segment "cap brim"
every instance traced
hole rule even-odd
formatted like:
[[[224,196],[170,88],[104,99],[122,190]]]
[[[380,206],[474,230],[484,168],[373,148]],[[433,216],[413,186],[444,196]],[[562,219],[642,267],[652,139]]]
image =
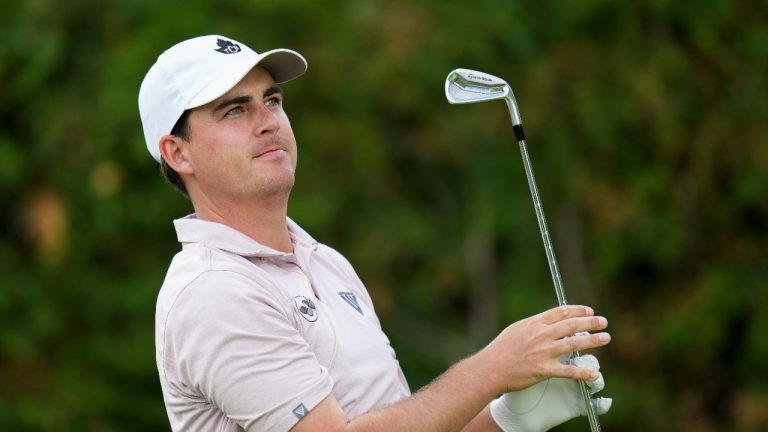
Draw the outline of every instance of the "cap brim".
[[[261,54],[261,59],[257,64],[265,68],[272,76],[276,83],[283,83],[294,79],[305,73],[307,69],[307,63],[303,56],[294,51],[286,49],[275,49]]]
[[[275,49],[258,55],[248,62],[244,62],[238,67],[229,68],[214,79],[189,102],[186,109],[192,109],[206,104],[218,98],[227,92],[240,82],[246,74],[256,66],[260,66],[269,72],[275,82],[279,84],[296,78],[306,72],[307,68],[306,60],[297,52],[286,49]]]

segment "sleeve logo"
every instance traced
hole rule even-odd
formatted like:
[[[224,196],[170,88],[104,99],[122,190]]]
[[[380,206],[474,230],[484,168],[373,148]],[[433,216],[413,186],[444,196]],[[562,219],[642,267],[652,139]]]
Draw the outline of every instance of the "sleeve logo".
[[[309,411],[303,403],[300,403],[300,404],[292,410],[293,414],[299,419],[301,419],[307,415]]]

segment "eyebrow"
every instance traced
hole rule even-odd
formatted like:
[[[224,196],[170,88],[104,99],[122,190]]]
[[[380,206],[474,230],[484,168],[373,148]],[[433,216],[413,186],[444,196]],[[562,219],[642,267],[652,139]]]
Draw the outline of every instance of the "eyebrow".
[[[270,96],[274,94],[278,94],[283,95],[284,93],[283,89],[278,86],[273,86],[269,88],[264,92],[264,97],[266,97]]]
[[[223,101],[219,104],[214,107],[212,112],[215,113],[228,107],[234,105],[247,104],[253,101],[253,96],[241,95],[243,96],[235,96],[231,98],[227,99]],[[278,94],[283,95],[284,91],[278,86],[272,86],[264,91],[263,97],[267,97],[274,94]]]
[[[254,99],[250,96],[237,96],[230,98],[223,101],[215,107],[212,112],[215,113],[225,108],[233,105],[246,104],[250,103]]]

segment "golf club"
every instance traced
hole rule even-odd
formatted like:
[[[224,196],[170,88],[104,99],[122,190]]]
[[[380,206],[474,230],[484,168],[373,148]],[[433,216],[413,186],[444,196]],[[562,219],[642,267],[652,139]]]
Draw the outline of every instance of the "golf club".
[[[511,87],[502,79],[482,72],[465,69],[455,69],[447,76],[445,84],[445,94],[450,104],[466,104],[501,99],[505,101],[508,107],[515,135],[519,145],[532,199],[559,305],[567,305],[564,289],[538,191],[533,171],[527,150],[520,113]],[[585,403],[590,427],[592,432],[600,432],[600,426],[595,409],[592,404],[591,394],[585,382],[579,381],[580,387]],[[573,358],[580,356],[579,352],[573,352]]]

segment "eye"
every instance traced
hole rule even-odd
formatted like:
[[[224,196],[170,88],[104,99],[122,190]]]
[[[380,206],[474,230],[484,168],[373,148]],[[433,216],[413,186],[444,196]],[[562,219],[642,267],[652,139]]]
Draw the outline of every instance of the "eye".
[[[270,97],[265,101],[265,105],[271,107],[277,107],[281,106],[282,102],[282,97],[280,96],[275,95]]]
[[[240,114],[244,112],[245,111],[243,107],[241,106],[236,106],[225,113],[225,116],[232,116]]]

